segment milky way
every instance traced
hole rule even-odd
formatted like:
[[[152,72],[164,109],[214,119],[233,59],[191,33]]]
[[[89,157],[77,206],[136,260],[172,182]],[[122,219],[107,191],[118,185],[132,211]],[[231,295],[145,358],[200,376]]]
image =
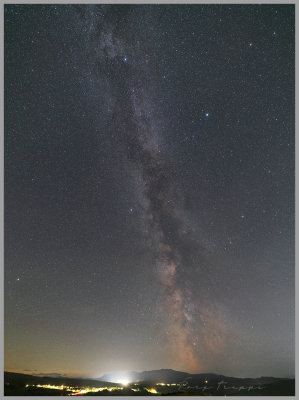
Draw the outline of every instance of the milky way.
[[[197,245],[185,235],[189,230],[184,220],[178,214],[178,208],[182,204],[177,194],[178,188],[171,176],[171,170],[160,148],[159,137],[164,134],[157,129],[151,98],[144,83],[151,78],[145,67],[134,62],[143,56],[142,51],[133,45],[139,41],[131,31],[130,42],[126,42],[115,30],[115,20],[106,23],[107,16],[99,20],[97,9],[93,9],[92,16],[86,24],[94,27],[95,40],[99,40],[100,46],[97,56],[98,65],[104,66],[104,75],[111,93],[113,106],[108,124],[110,135],[120,143],[128,161],[132,162],[141,178],[137,189],[141,194],[144,215],[142,217],[148,226],[157,260],[156,269],[161,288],[159,310],[163,314],[164,323],[162,329],[166,334],[171,345],[171,349],[183,365],[188,365],[190,371],[198,371],[205,367],[200,358],[199,350],[216,355],[220,341],[224,341],[225,326],[219,327],[216,312],[212,317],[214,325],[210,327],[199,323],[204,314],[211,311],[203,307],[200,301],[195,307],[191,289],[186,283],[185,270],[188,264],[183,255],[191,251],[198,253]],[[133,23],[129,17],[127,24],[129,32]],[[204,265],[198,265],[199,269],[204,270]],[[201,263],[200,253],[196,255]],[[101,8],[99,14],[103,17]],[[210,304],[215,302],[210,299]]]

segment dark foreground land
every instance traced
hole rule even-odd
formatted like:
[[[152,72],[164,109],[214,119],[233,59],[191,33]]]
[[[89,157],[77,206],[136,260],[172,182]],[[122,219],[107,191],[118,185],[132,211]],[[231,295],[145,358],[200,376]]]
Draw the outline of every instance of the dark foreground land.
[[[136,396],[156,396],[160,395],[187,396],[191,395],[204,396],[214,395],[221,396],[227,395],[260,396],[295,396],[295,379],[264,377],[254,379],[250,378],[239,378],[227,377],[215,374],[191,374],[170,370],[161,370],[159,371],[148,371],[141,373],[134,377],[135,379],[127,385],[105,381],[101,378],[97,379],[78,379],[63,377],[44,377],[13,373],[8,372],[4,372],[4,396],[68,396],[73,395],[96,396],[113,396],[117,395]]]

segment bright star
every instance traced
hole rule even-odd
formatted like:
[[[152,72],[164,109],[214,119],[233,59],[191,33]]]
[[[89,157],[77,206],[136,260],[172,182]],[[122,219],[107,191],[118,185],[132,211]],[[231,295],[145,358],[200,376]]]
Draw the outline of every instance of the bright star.
[[[205,113],[205,116],[208,117],[209,115],[209,113]]]

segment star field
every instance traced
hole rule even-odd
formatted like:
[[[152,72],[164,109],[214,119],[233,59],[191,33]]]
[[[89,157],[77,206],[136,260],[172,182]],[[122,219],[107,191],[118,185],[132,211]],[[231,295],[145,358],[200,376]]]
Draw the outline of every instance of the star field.
[[[212,372],[235,376],[292,376],[294,372],[294,159],[294,66],[294,5],[5,5],[5,362],[5,370],[51,372],[77,376],[97,377],[110,371],[169,368],[192,372]]]

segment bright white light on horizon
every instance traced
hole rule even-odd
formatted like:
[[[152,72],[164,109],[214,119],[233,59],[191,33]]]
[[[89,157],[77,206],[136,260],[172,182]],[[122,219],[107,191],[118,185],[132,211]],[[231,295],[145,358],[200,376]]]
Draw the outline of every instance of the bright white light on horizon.
[[[127,385],[130,383],[129,380],[127,380],[123,379],[119,381],[116,383],[120,383],[126,386]]]
[[[134,379],[129,372],[124,372],[118,371],[120,372],[116,372],[108,373],[101,378],[105,379],[103,380],[108,382],[121,384],[122,386],[126,386],[131,383],[132,383],[133,379]]]

